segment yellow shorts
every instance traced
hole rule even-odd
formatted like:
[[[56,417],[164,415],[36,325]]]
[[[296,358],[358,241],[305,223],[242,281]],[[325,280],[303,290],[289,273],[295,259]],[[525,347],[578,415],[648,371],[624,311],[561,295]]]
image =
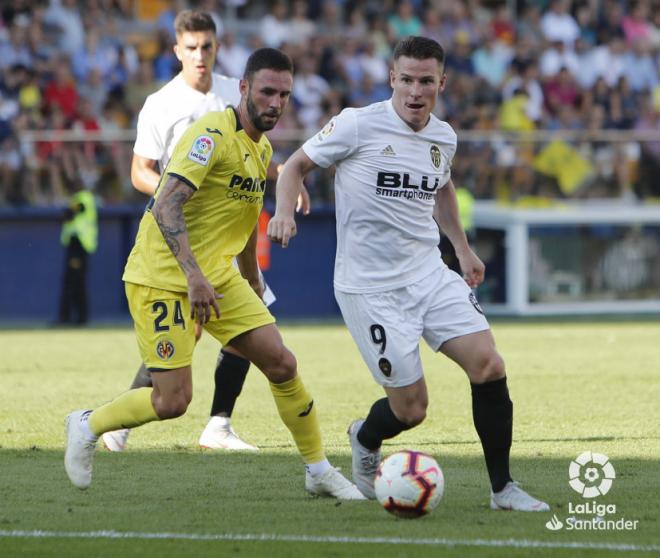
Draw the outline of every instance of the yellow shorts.
[[[187,293],[179,293],[126,282],[125,286],[129,307],[134,323],[140,353],[147,368],[154,370],[170,370],[190,365],[195,345],[194,322],[190,318],[190,308]],[[221,313],[220,319],[215,316],[215,311],[211,310],[211,320],[203,327],[224,346],[234,338],[243,333],[276,322],[263,302],[237,270],[222,285],[216,287],[216,291],[225,296],[218,301]]]

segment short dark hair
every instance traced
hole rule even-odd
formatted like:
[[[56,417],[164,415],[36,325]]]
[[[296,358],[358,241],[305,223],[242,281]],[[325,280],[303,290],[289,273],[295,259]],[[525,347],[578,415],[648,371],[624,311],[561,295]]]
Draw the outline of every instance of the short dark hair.
[[[426,37],[416,36],[410,36],[400,40],[395,47],[393,54],[393,60],[396,61],[399,57],[404,56],[420,60],[431,58],[435,58],[442,67],[444,64],[445,58],[445,54],[441,45],[434,40]]]
[[[215,34],[217,33],[216,26],[214,21],[209,13],[205,12],[189,10],[184,10],[179,12],[174,21],[174,26],[176,35],[179,35],[185,32],[194,32],[211,31]]]
[[[248,58],[244,72],[244,79],[250,82],[255,73],[263,69],[269,69],[277,71],[287,71],[293,73],[293,64],[291,58],[285,53],[277,49],[271,48],[261,48],[254,51]]]

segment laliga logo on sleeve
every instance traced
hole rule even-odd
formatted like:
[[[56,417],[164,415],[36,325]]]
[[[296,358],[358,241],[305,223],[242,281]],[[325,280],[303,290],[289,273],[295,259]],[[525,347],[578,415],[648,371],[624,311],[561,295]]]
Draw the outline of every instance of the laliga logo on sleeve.
[[[569,470],[569,484],[575,491],[579,493],[585,498],[595,498],[608,493],[612,485],[613,481],[616,477],[615,470],[609,459],[606,455],[587,451],[580,454],[575,460],[570,463]]]
[[[188,159],[205,166],[208,164],[209,159],[214,147],[214,142],[212,138],[208,136],[203,135],[198,137],[194,140],[193,145],[188,155]]]

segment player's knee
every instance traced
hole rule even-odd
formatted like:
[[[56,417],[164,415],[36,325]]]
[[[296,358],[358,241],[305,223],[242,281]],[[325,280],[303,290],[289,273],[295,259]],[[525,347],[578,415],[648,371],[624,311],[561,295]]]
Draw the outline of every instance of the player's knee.
[[[405,407],[397,418],[406,425],[411,428],[419,425],[426,419],[426,404],[417,401],[415,404]]]
[[[470,379],[472,383],[484,383],[497,380],[503,378],[506,374],[504,361],[497,351],[492,351],[482,359],[479,367],[470,374]]]
[[[281,383],[295,378],[297,367],[297,362],[295,356],[283,344],[277,352],[273,355],[268,364],[264,367],[263,371],[271,383]]]
[[[192,394],[186,391],[182,391],[170,396],[158,398],[153,402],[155,411],[159,418],[163,420],[177,418],[184,415],[192,399]]]

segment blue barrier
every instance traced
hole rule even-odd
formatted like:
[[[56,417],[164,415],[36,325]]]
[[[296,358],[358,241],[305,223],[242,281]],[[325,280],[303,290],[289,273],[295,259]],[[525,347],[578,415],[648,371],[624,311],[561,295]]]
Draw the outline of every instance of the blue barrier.
[[[64,250],[59,241],[63,211],[55,208],[0,209],[0,320],[5,322],[18,321],[54,321],[57,315],[64,259]],[[333,294],[332,279],[336,242],[334,212],[333,208],[316,208],[309,216],[297,218],[298,234],[287,249],[271,245],[270,267],[265,273],[266,280],[278,297],[272,309],[275,316],[290,318],[324,318],[340,316]],[[88,279],[90,319],[100,321],[129,319],[121,276],[144,208],[137,206],[117,206],[99,209],[99,243],[97,252],[90,258]]]

